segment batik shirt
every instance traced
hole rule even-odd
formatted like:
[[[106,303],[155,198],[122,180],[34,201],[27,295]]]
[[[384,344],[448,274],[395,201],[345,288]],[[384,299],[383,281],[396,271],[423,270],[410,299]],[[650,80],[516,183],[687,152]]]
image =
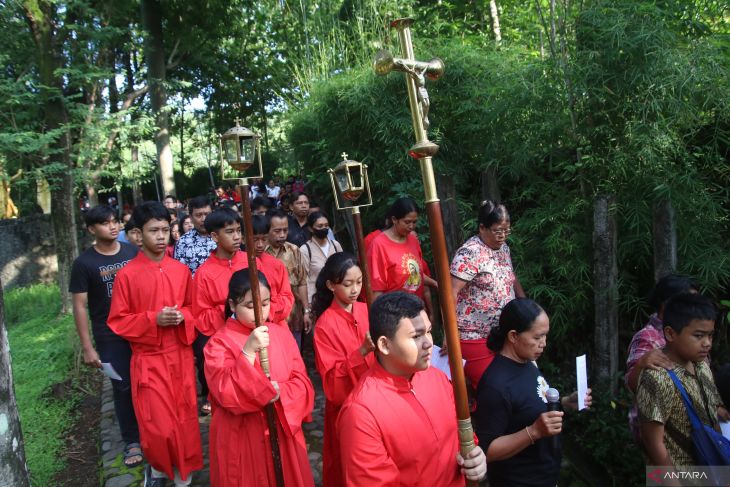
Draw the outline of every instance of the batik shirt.
[[[467,283],[458,293],[456,306],[458,326],[461,340],[478,340],[487,338],[492,328],[498,325],[501,310],[507,303],[515,298],[514,285],[515,280],[509,247],[505,242],[500,249],[495,250],[486,245],[478,235],[466,241],[457,251],[453,259],[450,270],[451,275]]]
[[[639,417],[640,422],[658,422],[664,425],[664,444],[672,461],[675,466],[698,465],[694,452],[694,444],[691,438],[692,426],[679,392],[666,370],[645,369],[641,372],[637,393]],[[692,374],[682,367],[676,364],[673,370],[685,389],[700,420],[706,425],[717,427],[717,410],[722,403],[713,380],[711,372],[706,362],[694,362],[695,373]]]
[[[186,265],[194,276],[197,268],[205,262],[211,253],[217,246],[210,236],[201,234],[194,228],[180,237],[175,247],[174,258]]]

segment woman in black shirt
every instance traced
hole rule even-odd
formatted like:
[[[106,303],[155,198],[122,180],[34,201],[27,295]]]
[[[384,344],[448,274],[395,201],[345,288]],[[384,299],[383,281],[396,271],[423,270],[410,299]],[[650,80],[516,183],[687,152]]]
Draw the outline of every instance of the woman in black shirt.
[[[543,309],[534,301],[526,298],[516,298],[503,308],[498,327],[491,331],[486,345],[497,354],[493,362],[481,378],[477,390],[476,430],[480,446],[487,454],[489,486],[554,487],[557,483],[560,467],[560,450],[554,451],[551,438],[561,432],[563,411],[547,412],[547,391],[549,387],[535,363],[544,350],[549,329],[549,319]],[[561,407],[577,409],[577,393],[561,398]],[[586,406],[591,404],[590,389],[586,396]]]

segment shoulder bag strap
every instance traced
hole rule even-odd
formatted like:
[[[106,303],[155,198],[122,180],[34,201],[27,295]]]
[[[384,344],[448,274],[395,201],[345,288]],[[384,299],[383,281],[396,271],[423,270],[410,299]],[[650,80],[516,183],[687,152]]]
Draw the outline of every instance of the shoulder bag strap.
[[[670,377],[679,391],[683,401],[693,428],[694,429],[698,429],[702,428],[702,423],[699,418],[685,389],[681,382],[678,378],[673,370],[667,370]]]

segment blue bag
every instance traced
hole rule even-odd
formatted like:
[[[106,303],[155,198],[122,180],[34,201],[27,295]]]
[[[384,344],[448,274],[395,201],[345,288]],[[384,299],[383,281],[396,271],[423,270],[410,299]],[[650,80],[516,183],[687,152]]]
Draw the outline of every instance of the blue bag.
[[[692,426],[692,432],[691,437],[695,447],[697,460],[699,465],[708,466],[730,466],[730,441],[719,433],[713,428],[702,423],[699,418],[684,387],[676,375],[673,370],[668,370],[668,374],[675,384],[680,393]]]

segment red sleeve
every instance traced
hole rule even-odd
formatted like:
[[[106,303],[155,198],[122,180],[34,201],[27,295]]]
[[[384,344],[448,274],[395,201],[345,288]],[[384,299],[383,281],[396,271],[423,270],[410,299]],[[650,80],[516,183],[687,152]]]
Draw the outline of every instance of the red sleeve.
[[[278,382],[280,390],[280,399],[276,404],[278,414],[283,427],[285,427],[283,418],[286,418],[288,429],[292,435],[299,431],[303,421],[311,421],[311,415],[314,404],[314,389],[308,374],[295,340],[288,330],[276,335],[280,340],[281,346],[285,348],[288,356],[291,357],[291,371],[288,380]]]
[[[385,248],[377,240],[374,240],[369,249],[368,256],[368,269],[370,274],[371,290],[378,292],[384,292],[389,289],[388,282],[387,253]]]
[[[393,460],[388,455],[378,426],[372,414],[364,407],[357,404],[352,404],[345,407],[340,414],[337,429],[340,433],[341,457],[342,467],[346,486],[367,486],[371,485],[386,486],[401,486],[400,472]],[[398,414],[394,411],[382,410],[382,414]]]
[[[222,328],[225,322],[224,317],[225,303],[214,303],[209,290],[209,286],[215,286],[215,282],[209,282],[205,275],[201,276],[199,270],[198,275],[193,281],[193,288],[192,311],[195,317],[197,329],[203,334],[211,337],[218,329]]]
[[[283,264],[274,258],[268,260],[263,264],[266,266],[268,275],[271,275],[273,282],[270,283],[272,289],[271,298],[271,305],[269,321],[276,323],[286,320],[291,312],[294,302],[294,297],[286,268]]]
[[[327,400],[338,405],[342,404],[352,391],[362,375],[368,370],[369,366],[365,359],[359,351],[359,343],[351,350],[344,350],[337,346],[331,334],[338,328],[331,326],[320,326],[319,319],[314,331],[314,338],[315,356],[317,369],[322,379],[322,384]]]
[[[153,345],[159,345],[161,338],[158,334],[157,312],[148,310],[137,312],[132,302],[131,289],[126,272],[120,272],[114,281],[110,310],[107,324],[114,333],[131,342]]]
[[[215,334],[204,348],[204,369],[210,394],[219,405],[234,414],[242,414],[261,411],[277,393],[262,371],[251,365],[240,350],[231,349],[222,337]]]
[[[192,345],[197,335],[196,328],[196,320],[194,317],[192,310],[192,297],[193,285],[192,276],[188,268],[184,268],[180,281],[185,283],[185,288],[183,301],[183,305],[178,309],[183,315],[183,322],[178,326],[176,331],[181,342],[188,345]]]

